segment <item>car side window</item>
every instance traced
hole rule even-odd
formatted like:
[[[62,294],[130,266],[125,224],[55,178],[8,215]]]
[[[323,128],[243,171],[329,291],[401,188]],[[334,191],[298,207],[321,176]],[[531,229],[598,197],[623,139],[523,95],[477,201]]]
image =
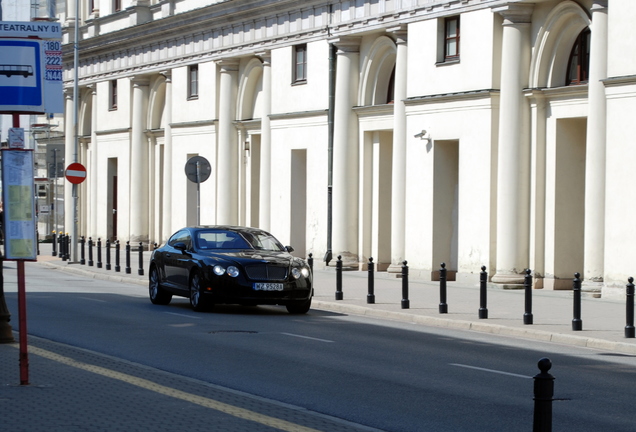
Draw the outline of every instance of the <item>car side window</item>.
[[[170,239],[168,243],[169,246],[173,247],[177,243],[185,243],[188,250],[191,246],[191,240],[189,232],[187,230],[183,230],[174,234]]]

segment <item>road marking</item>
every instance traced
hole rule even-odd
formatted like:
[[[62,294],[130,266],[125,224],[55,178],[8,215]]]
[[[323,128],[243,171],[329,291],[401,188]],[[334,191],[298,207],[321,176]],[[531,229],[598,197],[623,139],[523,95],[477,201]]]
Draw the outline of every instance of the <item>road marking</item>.
[[[515,377],[528,379],[532,379],[532,377],[518,374],[495,370],[472,366],[468,365],[458,364],[453,364],[455,363],[449,365],[460,367],[471,369],[488,372],[494,373],[511,376]]]
[[[101,367],[77,361],[71,358],[62,356],[46,350],[31,346],[30,350],[33,354],[73,367],[130,384],[150,391],[215,410],[238,418],[251,421],[280,430],[288,432],[320,432],[318,430],[268,416],[245,409],[211,399],[191,394],[172,388],[164,386],[148,380],[136,377]]]
[[[107,302],[107,301],[99,299],[90,298],[84,297],[78,297],[81,299],[90,300],[88,301],[103,302]]]
[[[293,337],[302,338],[312,340],[329,343],[333,343],[335,341],[323,339],[306,336],[288,333],[283,333],[285,332],[281,333],[281,334]]]
[[[202,317],[194,316],[192,315],[182,314],[171,312],[166,312],[164,313],[169,314],[177,316],[185,317],[195,319],[202,319]]]

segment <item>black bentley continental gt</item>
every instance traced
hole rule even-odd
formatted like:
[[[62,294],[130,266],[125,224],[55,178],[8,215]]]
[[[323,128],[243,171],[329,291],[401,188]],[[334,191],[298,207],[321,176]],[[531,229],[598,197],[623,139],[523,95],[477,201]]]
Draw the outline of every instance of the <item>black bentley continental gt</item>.
[[[153,251],[149,268],[149,296],[153,304],[165,305],[170,303],[173,295],[189,298],[191,306],[195,311],[209,310],[216,304],[267,305],[284,305],[291,314],[305,314],[310,309],[313,293],[311,270],[305,261],[290,254],[293,250],[290,246],[285,247],[270,234],[260,229],[230,226],[199,226],[184,228],[173,234],[165,245]]]

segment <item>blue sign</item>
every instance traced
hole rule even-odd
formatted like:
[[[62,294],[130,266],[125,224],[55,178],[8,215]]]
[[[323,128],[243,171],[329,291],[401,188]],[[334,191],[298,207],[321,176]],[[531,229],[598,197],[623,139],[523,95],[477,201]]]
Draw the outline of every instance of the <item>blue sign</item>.
[[[43,97],[43,82],[41,68],[41,45],[39,41],[16,40],[6,40],[0,40],[0,77],[0,111],[43,111],[44,102]]]

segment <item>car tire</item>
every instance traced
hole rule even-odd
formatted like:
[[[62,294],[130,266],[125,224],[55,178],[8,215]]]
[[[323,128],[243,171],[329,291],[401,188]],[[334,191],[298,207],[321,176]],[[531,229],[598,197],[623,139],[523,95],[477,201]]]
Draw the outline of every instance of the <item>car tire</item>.
[[[158,305],[165,305],[169,304],[172,298],[172,294],[164,290],[161,286],[159,273],[156,266],[152,266],[149,273],[149,296],[152,303]]]
[[[311,296],[308,300],[290,303],[286,305],[287,311],[291,314],[306,314],[310,309],[312,300]]]
[[[202,283],[201,273],[196,270],[192,272],[190,279],[189,290],[190,290],[189,297],[190,304],[193,310],[197,312],[201,312],[206,311],[210,309],[210,304],[202,293]]]

